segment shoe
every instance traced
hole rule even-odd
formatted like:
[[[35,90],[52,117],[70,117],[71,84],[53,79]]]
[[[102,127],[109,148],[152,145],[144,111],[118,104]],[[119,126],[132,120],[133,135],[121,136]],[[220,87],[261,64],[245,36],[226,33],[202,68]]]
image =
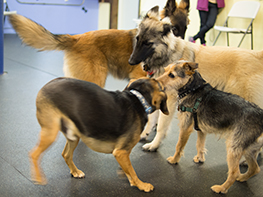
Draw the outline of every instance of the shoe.
[[[193,37],[190,36],[189,39],[190,42],[195,43],[196,42]]]
[[[206,46],[206,44],[204,43],[201,45]]]

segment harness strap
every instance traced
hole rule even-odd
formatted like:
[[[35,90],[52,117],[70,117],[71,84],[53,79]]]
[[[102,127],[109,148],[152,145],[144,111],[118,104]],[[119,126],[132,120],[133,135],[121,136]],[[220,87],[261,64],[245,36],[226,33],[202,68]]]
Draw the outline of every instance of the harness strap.
[[[179,109],[181,112],[185,112],[185,111],[193,113],[194,122],[194,126],[195,130],[200,131],[201,131],[198,125],[197,117],[197,113],[196,110],[197,110],[199,105],[200,105],[201,100],[202,102],[202,98],[197,98],[193,108],[182,106],[184,105],[179,105],[178,107],[178,111]]]

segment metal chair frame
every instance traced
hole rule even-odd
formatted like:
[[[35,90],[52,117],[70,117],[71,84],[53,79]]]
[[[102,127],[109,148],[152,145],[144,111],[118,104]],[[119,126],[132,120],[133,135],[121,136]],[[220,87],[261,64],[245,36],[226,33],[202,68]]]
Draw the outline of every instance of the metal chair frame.
[[[215,26],[214,29],[219,30],[219,32],[214,42],[213,41],[213,46],[214,46],[222,32],[225,32],[227,35],[227,46],[229,46],[229,33],[238,34],[243,34],[243,35],[238,45],[239,48],[242,42],[243,42],[244,38],[247,34],[251,34],[251,49],[253,49],[253,23],[254,19],[256,16],[260,6],[260,4],[259,2],[251,1],[238,1],[240,2],[236,2],[232,7],[223,25],[224,26]],[[249,24],[246,29],[234,28],[228,28],[228,20],[231,18],[244,18],[251,19],[250,23]],[[252,5],[251,10],[246,6],[248,5]],[[249,10],[251,13],[247,13],[245,12]],[[239,8],[241,5],[241,9]],[[247,9],[247,10],[245,9],[246,7]],[[252,9],[253,12],[251,12]],[[243,10],[242,8],[243,5]]]

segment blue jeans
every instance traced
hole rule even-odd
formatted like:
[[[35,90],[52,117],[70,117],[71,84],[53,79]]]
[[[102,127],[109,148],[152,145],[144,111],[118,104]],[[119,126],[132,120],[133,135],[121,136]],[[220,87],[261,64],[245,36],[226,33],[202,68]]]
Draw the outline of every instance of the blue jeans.
[[[207,41],[205,41],[205,36],[206,32],[208,32],[214,25],[217,17],[218,11],[218,9],[217,4],[214,4],[209,2],[209,4],[208,8],[209,8],[208,12],[199,10],[200,22],[201,23],[200,27],[200,31],[193,37],[194,39],[195,40],[199,38],[201,42],[201,44],[203,44]]]

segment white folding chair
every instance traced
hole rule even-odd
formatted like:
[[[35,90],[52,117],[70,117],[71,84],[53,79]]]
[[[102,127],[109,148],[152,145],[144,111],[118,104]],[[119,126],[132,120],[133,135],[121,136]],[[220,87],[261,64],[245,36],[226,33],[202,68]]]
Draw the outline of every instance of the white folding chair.
[[[253,21],[257,14],[260,7],[260,3],[256,1],[239,1],[234,4],[231,9],[223,26],[214,26],[214,29],[219,31],[219,32],[213,44],[214,46],[218,39],[218,38],[222,32],[228,33],[227,34],[227,46],[229,46],[229,33],[242,34],[244,34],[238,46],[238,48],[241,44],[246,34],[251,34],[251,49],[253,49]],[[247,28],[246,29],[240,28],[228,27],[228,20],[233,17],[238,18],[251,19],[249,24]]]
[[[4,0],[3,4],[4,2],[4,20],[5,22],[6,15],[16,14],[18,12],[14,11],[10,11],[9,6],[8,8],[8,4],[6,0]]]

